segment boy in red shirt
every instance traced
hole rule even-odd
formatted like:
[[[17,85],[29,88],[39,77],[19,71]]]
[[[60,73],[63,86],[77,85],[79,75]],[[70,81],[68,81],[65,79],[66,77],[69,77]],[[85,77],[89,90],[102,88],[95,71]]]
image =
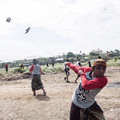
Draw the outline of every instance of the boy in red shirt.
[[[94,120],[105,120],[102,109],[100,107],[95,100],[96,95],[102,90],[105,85],[106,87],[106,85],[108,81],[104,74],[106,70],[106,63],[105,61],[101,59],[97,59],[94,63],[92,67],[93,68],[85,67],[80,67],[70,64],[72,63],[67,62],[66,65],[68,65],[75,73],[80,75],[81,76],[81,80],[79,84],[75,90],[72,99],[72,101],[70,115],[70,120],[81,120],[79,119],[85,120],[89,120],[87,119]]]

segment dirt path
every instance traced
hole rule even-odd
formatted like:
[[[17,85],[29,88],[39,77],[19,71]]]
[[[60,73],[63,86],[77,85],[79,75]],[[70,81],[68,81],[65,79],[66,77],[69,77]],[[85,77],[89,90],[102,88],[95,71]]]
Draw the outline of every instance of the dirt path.
[[[42,94],[42,90],[37,91],[37,95],[36,97],[32,96],[31,85],[31,79],[24,79],[13,81],[0,81],[0,110],[0,120],[69,120],[69,115],[71,100],[72,95],[74,90],[77,85],[77,84],[74,83],[74,79],[76,78],[76,74],[75,74],[71,71],[70,70],[71,75],[70,75],[69,79],[72,83],[66,83],[63,78],[64,78],[64,73],[61,73],[52,75],[42,75],[42,80],[44,85],[47,92],[47,96],[43,96]],[[120,120],[120,77],[119,79],[120,73],[120,67],[109,67],[111,68],[107,69],[106,75],[109,81],[107,86],[100,92],[96,98],[96,99],[98,103],[102,108],[104,112],[106,119],[107,120]]]

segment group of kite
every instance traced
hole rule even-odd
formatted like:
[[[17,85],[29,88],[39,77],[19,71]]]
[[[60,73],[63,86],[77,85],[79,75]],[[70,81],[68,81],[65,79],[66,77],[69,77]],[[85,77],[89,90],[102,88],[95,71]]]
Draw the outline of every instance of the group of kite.
[[[6,20],[6,22],[10,23],[11,19],[11,17],[8,17]],[[26,31],[25,34],[29,32],[30,31],[30,27],[29,27],[24,31]]]

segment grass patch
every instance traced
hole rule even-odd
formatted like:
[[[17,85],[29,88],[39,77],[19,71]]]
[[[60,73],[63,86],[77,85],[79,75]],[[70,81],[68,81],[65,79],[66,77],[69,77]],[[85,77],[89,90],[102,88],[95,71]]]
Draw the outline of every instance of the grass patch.
[[[114,60],[110,60],[107,62],[107,66],[120,66],[120,60],[119,59],[115,62]]]
[[[64,70],[63,63],[57,63],[57,65],[56,63],[54,67],[51,65],[48,66],[50,67],[42,66],[41,65],[42,72],[45,73],[52,73],[63,72]]]

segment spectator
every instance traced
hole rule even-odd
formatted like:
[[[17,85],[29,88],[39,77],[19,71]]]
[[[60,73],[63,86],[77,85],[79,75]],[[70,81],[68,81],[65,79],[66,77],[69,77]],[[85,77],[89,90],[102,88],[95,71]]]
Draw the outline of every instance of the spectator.
[[[93,67],[91,65],[91,61],[90,60],[88,61],[89,67]]]
[[[24,69],[24,66],[22,62],[21,65],[21,69]]]
[[[5,65],[6,73],[8,73],[8,64]]]

